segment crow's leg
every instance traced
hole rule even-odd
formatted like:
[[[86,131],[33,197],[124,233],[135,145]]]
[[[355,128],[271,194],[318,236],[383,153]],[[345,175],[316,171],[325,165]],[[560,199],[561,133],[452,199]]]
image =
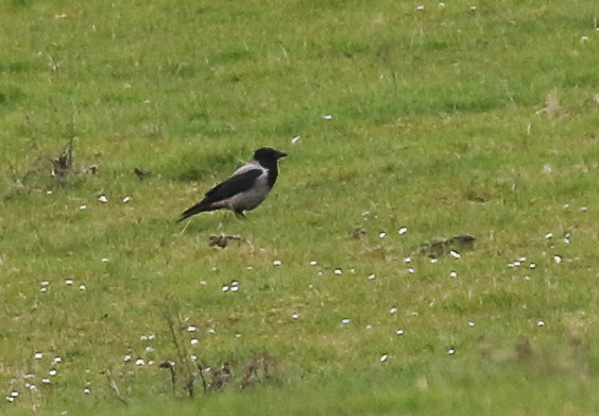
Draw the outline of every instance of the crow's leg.
[[[237,217],[237,218],[246,219],[247,219],[245,215],[242,210],[233,210],[233,211]]]

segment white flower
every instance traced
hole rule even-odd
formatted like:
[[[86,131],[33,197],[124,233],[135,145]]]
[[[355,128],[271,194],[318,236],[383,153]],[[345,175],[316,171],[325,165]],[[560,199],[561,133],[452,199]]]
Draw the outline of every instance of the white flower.
[[[459,259],[461,258],[461,254],[456,251],[452,250],[451,249],[449,253],[450,255],[450,256],[454,258]]]

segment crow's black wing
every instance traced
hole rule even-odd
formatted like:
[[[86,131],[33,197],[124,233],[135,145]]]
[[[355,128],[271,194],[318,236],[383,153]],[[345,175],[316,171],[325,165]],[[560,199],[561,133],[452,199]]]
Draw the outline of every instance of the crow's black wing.
[[[208,204],[229,198],[237,194],[251,189],[258,177],[264,173],[264,171],[260,169],[252,169],[242,173],[231,177],[208,191],[205,195],[205,197],[202,203]]]
[[[264,171],[260,169],[252,169],[233,176],[209,190],[202,201],[193,206],[182,213],[178,221],[179,222],[191,216],[201,212],[213,210],[212,204],[232,197],[237,194],[251,189],[258,177],[264,173]]]

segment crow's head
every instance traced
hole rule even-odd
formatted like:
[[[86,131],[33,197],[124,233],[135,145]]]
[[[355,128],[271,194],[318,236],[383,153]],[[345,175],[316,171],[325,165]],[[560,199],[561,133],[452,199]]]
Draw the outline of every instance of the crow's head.
[[[268,147],[257,149],[254,154],[254,159],[259,162],[263,166],[267,167],[269,166],[276,165],[278,159],[287,156],[287,153]]]

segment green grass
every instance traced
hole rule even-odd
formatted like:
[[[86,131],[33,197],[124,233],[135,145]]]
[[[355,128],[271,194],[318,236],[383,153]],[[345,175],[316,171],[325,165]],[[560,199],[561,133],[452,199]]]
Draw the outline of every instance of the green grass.
[[[597,1],[456,1],[439,8],[438,2],[265,0],[216,2],[11,0],[0,4],[0,207],[0,394],[20,393],[14,402],[0,401],[0,414],[139,415],[167,414],[418,415],[581,415],[599,412],[595,387],[599,381],[597,255],[599,85],[596,24],[599,8]],[[220,212],[196,216],[188,223],[174,224],[178,215],[250,156],[255,148],[267,145],[287,151],[274,194],[244,222]],[[460,259],[446,254],[433,263],[420,247],[461,234],[476,236],[474,249],[458,248]],[[52,162],[73,139],[73,168],[65,179],[51,177]],[[244,239],[223,249],[208,247],[208,236],[223,233]],[[227,362],[233,373],[219,390],[213,373]],[[206,392],[189,357],[192,353],[205,368]],[[175,362],[175,388],[168,370],[158,366],[166,360]],[[143,181],[133,174],[134,168],[152,171]],[[221,290],[238,280],[239,292]],[[194,398],[184,387],[193,376]],[[367,231],[360,239],[350,238],[357,228]]]

